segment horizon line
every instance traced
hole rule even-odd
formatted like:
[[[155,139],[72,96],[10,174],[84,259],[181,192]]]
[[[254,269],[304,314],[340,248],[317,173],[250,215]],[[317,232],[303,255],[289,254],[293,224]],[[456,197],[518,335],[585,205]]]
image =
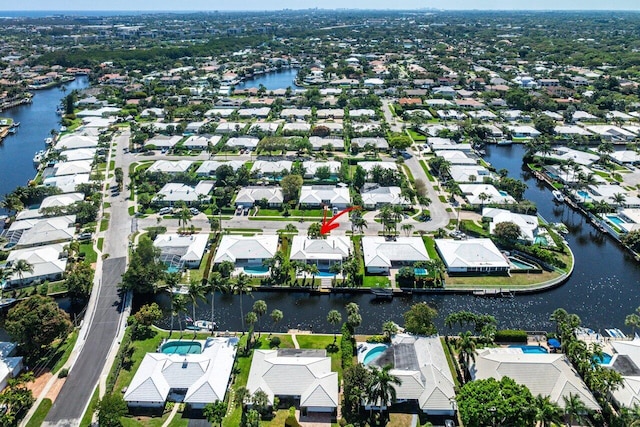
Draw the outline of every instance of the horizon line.
[[[260,12],[283,11],[394,11],[399,11],[452,12],[482,12],[486,11],[499,12],[565,12],[569,11],[574,12],[640,12],[640,8],[636,9],[610,9],[590,8],[586,9],[578,8],[563,8],[555,9],[543,8],[539,9],[531,8],[515,8],[511,9],[499,8],[474,9],[468,8],[453,9],[433,8],[373,8],[367,7],[333,8],[306,7],[308,8],[241,9],[1,9],[0,13],[33,12],[39,12],[43,13],[52,12],[89,12],[93,13],[104,12],[144,12],[167,13],[187,13],[230,12]]]

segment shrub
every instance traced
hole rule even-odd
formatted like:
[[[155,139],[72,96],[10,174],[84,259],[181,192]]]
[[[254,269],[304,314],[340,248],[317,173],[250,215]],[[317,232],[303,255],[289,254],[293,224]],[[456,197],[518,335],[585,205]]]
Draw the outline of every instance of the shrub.
[[[380,335],[375,335],[368,338],[367,338],[366,342],[369,343],[383,343],[387,342],[385,337]]]
[[[341,330],[342,336],[341,335],[340,345],[342,352],[342,364],[343,370],[353,366],[354,345],[350,329],[346,323],[344,323]]]
[[[69,370],[68,368],[64,368],[59,371],[58,376],[60,378],[64,378],[68,376]]]
[[[522,330],[499,330],[495,335],[494,342],[509,342],[526,343],[528,338],[526,331]]]
[[[273,337],[270,339],[269,346],[272,348],[279,347],[281,343],[281,339],[278,337]]]

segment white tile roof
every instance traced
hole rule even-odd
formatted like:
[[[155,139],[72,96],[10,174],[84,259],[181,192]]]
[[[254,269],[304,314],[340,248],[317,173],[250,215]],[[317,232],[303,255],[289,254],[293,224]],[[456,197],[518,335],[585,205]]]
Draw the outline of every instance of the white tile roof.
[[[93,160],[97,150],[94,148],[79,148],[81,149],[76,149],[61,151],[60,155],[65,157],[66,161],[89,160]]]
[[[88,183],[90,182],[90,174],[86,174],[70,175],[62,176],[48,177],[43,180],[43,184],[46,186],[54,186],[60,189],[62,193],[66,193],[75,192],[78,185]]]
[[[361,194],[364,206],[375,206],[379,204],[390,204],[407,206],[411,204],[405,197],[401,196],[401,188],[397,186],[383,187],[375,186],[373,187],[363,188]]]
[[[270,161],[258,160],[254,162],[250,172],[254,173],[258,172],[264,174],[272,174],[279,173],[283,171],[290,171],[292,166],[292,162],[287,160]]]
[[[500,379],[505,376],[512,378],[517,383],[527,386],[533,395],[550,396],[551,401],[564,407],[563,397],[567,397],[571,394],[577,394],[582,402],[591,410],[599,410],[600,408],[592,394],[572,366],[564,354],[524,354],[521,349],[507,348],[492,348],[479,351],[475,362],[470,369],[473,380],[492,378]]]
[[[208,403],[224,399],[229,379],[235,358],[237,338],[210,338],[205,341],[196,341],[202,344],[203,349],[201,354],[189,354],[185,355],[156,353],[147,353],[125,393],[124,400],[133,405],[137,402],[154,403],[164,402],[172,388],[188,389],[183,402],[190,403]]]
[[[235,172],[244,165],[245,161],[216,161],[214,160],[210,161],[208,160],[203,162],[199,168],[197,169],[196,174],[201,175],[214,175],[218,168],[223,165],[227,165],[231,167]]]
[[[347,237],[343,236],[329,236],[324,239],[312,239],[305,236],[298,235],[293,237],[291,245],[291,251],[290,260],[310,261],[323,260],[332,260],[337,261],[346,259],[353,249],[351,240]]]
[[[54,149],[59,151],[66,150],[82,148],[92,148],[97,147],[98,143],[98,138],[90,136],[74,134],[62,136],[56,143]]]
[[[224,261],[229,261],[234,262],[238,259],[261,260],[271,258],[275,255],[278,245],[278,235],[241,236],[225,235],[221,240],[215,255],[214,263],[220,263]]]
[[[436,239],[435,243],[440,253],[447,268],[484,268],[489,267],[500,268],[509,267],[509,264],[503,255],[491,240],[485,239],[453,240],[451,239]]]
[[[208,235],[206,234],[185,235],[173,234],[162,234],[157,236],[153,243],[153,245],[161,250],[163,254],[171,254],[181,256],[181,261],[188,262],[197,262],[202,259],[208,240]]]
[[[147,170],[147,172],[154,173],[154,172],[173,173],[182,173],[187,172],[193,163],[193,161],[185,160],[174,161],[166,160],[156,160]]]
[[[50,196],[45,198],[41,203],[39,209],[42,209],[54,207],[65,207],[77,202],[84,200],[84,194],[80,193],[69,193],[63,194]]]
[[[533,241],[538,229],[538,218],[535,216],[515,213],[507,210],[495,208],[484,208],[481,215],[485,218],[491,218],[492,220],[490,224],[490,234],[494,234],[496,224],[503,222],[511,222],[517,225],[520,229],[521,233],[521,237],[529,241]]]
[[[325,356],[321,357],[316,356],[317,350],[310,356],[305,356],[302,349],[298,355],[288,355],[280,350],[255,350],[248,379],[247,387],[252,394],[258,390],[264,391],[272,404],[274,396],[300,396],[300,406],[307,407],[319,407],[338,408],[338,374],[331,371],[331,359]]]
[[[179,183],[168,183],[158,192],[158,196],[153,200],[161,200],[164,202],[174,202],[178,201],[191,202],[199,201],[198,196],[201,194],[207,196],[212,190],[214,186],[214,181],[200,181],[194,188],[188,185]],[[163,195],[159,199],[159,195]]]
[[[32,248],[12,250],[7,258],[7,263],[14,263],[21,259],[27,261],[33,268],[33,272],[27,272],[23,273],[22,278],[17,274],[13,274],[9,280],[13,282],[18,282],[21,280],[29,281],[41,277],[64,273],[67,263],[67,258],[60,259],[60,256],[63,251],[64,244],[60,243],[44,246],[40,246]]]
[[[348,187],[325,185],[313,185],[311,186],[302,186],[301,188],[299,201],[301,204],[318,205],[327,202],[332,205],[346,205],[351,203],[350,195]]]
[[[405,262],[428,261],[429,259],[424,242],[421,237],[398,237],[394,240],[388,240],[382,236],[363,236],[362,241],[365,267],[391,267],[392,262]]]
[[[75,161],[62,162],[58,163],[54,166],[54,176],[58,177],[59,176],[71,175],[84,174],[89,174],[92,168],[91,165],[92,161],[88,160],[79,160]]]
[[[254,187],[243,187],[238,193],[235,200],[236,205],[243,205],[252,206],[254,203],[263,199],[267,199],[268,203],[273,204],[280,204],[284,201],[282,189],[279,187],[267,187],[258,186]]]

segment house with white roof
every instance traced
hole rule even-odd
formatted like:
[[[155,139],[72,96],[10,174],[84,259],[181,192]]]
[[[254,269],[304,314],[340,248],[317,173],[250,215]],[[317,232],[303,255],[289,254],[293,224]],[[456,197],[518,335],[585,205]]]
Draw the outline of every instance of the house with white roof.
[[[233,114],[233,112],[237,110],[234,108],[214,108],[210,110],[209,110],[205,113],[204,114],[205,117],[228,117]]]
[[[572,120],[573,122],[584,121],[597,121],[598,117],[589,113],[585,111],[575,111],[572,116]]]
[[[508,128],[512,133],[513,137],[518,138],[534,138],[539,137],[541,133],[532,126],[524,125],[509,125]]]
[[[84,148],[96,148],[98,144],[98,138],[93,136],[81,135],[75,133],[60,137],[54,146],[54,150],[59,151]]]
[[[374,168],[378,167],[389,170],[397,171],[398,167],[396,163],[388,161],[361,161],[363,162],[358,162],[357,166],[362,167],[368,175]]]
[[[562,125],[560,126],[555,126],[554,131],[556,135],[563,136],[569,138],[577,136],[583,136],[587,137],[593,135],[588,131],[581,126],[573,125]]]
[[[592,125],[585,128],[592,133],[600,136],[602,140],[609,141],[633,141],[636,135],[634,133],[617,126],[611,125]]]
[[[589,152],[578,150],[563,146],[556,146],[551,153],[545,155],[544,157],[548,158],[555,159],[566,162],[570,161],[581,165],[588,166],[599,160],[600,156]],[[543,157],[542,153],[536,153],[537,156]]]
[[[292,123],[285,123],[283,126],[283,131],[285,134],[308,133],[311,129],[311,124],[304,122],[294,122]]]
[[[241,148],[245,148],[254,149],[257,147],[259,140],[258,138],[250,137],[231,137],[226,143],[227,147]]]
[[[361,240],[364,258],[364,264],[367,272],[375,274],[389,274],[390,269],[412,264],[419,261],[428,261],[429,257],[423,240],[419,237],[398,237],[391,239],[381,236],[363,236]]]
[[[152,146],[159,149],[170,149],[174,147],[182,138],[182,136],[178,135],[169,136],[165,135],[156,135],[145,142],[145,147]]]
[[[329,270],[330,266],[336,263],[340,263],[346,259],[353,251],[352,240],[345,236],[330,236],[320,239],[314,239],[304,236],[297,235],[292,238],[290,260],[295,260],[304,262],[308,264],[316,264],[320,270]]]
[[[271,108],[269,107],[262,107],[260,108],[243,108],[238,110],[238,116],[245,118],[266,118],[270,114]]]
[[[475,164],[473,165],[451,165],[450,167],[449,174],[454,181],[458,183],[464,183],[473,182],[471,183],[481,182],[492,177],[491,172],[483,166]]]
[[[10,251],[6,261],[6,267],[9,268],[19,260],[25,260],[33,267],[33,272],[22,272],[22,278],[19,274],[14,273],[7,279],[5,287],[20,286],[30,284],[34,282],[54,281],[62,279],[64,273],[67,265],[67,258],[63,254],[65,245],[61,243],[54,244],[23,249],[17,249]]]
[[[624,202],[620,204],[621,207],[634,208],[640,207],[640,199],[637,194],[629,191],[619,185],[615,185],[604,182],[603,184],[591,185],[588,188],[588,193],[593,202],[603,201],[614,206],[618,204],[615,201],[616,195],[625,195]],[[577,194],[577,198],[580,199],[580,194]]]
[[[166,160],[156,160],[147,170],[147,172],[152,173],[162,173],[173,174],[186,173],[193,164],[195,162],[188,160],[180,160],[176,161]]]
[[[154,198],[153,202],[159,205],[168,206],[173,206],[176,204],[184,203],[189,206],[196,205],[211,199],[210,194],[214,186],[214,181],[201,181],[194,187],[181,183],[166,183]]]
[[[441,157],[447,161],[452,165],[473,165],[477,164],[477,160],[468,156],[465,152],[457,150],[442,150],[434,152],[437,157]]]
[[[286,160],[268,161],[262,160],[258,160],[254,162],[250,172],[256,174],[259,176],[273,175],[282,174],[290,171],[292,166],[292,161]]]
[[[249,132],[253,134],[253,131],[260,131],[269,134],[274,134],[278,129],[280,125],[280,123],[274,122],[257,122],[253,124],[252,125]]]
[[[208,403],[218,401],[224,401],[236,355],[238,338],[209,338],[205,341],[191,341],[190,345],[199,345],[201,350],[200,354],[184,354],[147,353],[141,363],[124,395],[124,399],[131,410],[163,410],[167,400],[185,403],[189,407],[195,409],[201,409]],[[163,344],[162,348],[167,350],[177,343],[184,343],[184,341],[170,341]]]
[[[257,186],[250,186],[241,188],[239,191],[234,202],[237,207],[241,206],[245,208],[254,206],[258,202],[264,199],[266,200],[269,207],[280,207],[284,200],[282,189],[279,187]]]
[[[76,215],[68,215],[56,217],[27,219],[13,222],[8,231],[7,236],[9,241],[15,243],[15,248],[22,248],[47,245],[53,243],[59,243],[71,241],[75,235],[75,229]]]
[[[496,204],[506,204],[515,203],[515,199],[506,192],[498,189],[494,186],[490,184],[460,184],[459,187],[469,204],[475,205]]]
[[[223,122],[218,124],[214,132],[217,134],[230,134],[235,132],[242,133],[247,126],[247,123],[231,122]]]
[[[636,120],[634,117],[626,113],[619,111],[611,111],[605,116],[610,120],[614,120],[625,121]]]
[[[422,337],[406,334],[398,334],[392,337],[391,344],[378,359],[374,359],[370,365],[382,368],[384,364],[391,362],[392,366],[390,373],[401,380],[401,385],[395,385],[397,403],[407,402],[414,403],[426,414],[433,416],[454,416],[456,411],[454,404],[455,393],[453,376],[449,367],[440,337]],[[366,402],[366,408],[380,408],[374,404]]]
[[[505,273],[509,271],[510,265],[507,259],[490,239],[485,238],[481,239],[454,240],[450,239],[435,239],[436,248],[449,273]]]
[[[452,109],[449,109],[445,110],[437,110],[436,113],[439,118],[443,120],[462,120],[465,118],[465,114],[456,110]]]
[[[334,109],[318,109],[316,112],[317,117],[321,119],[340,119],[344,118],[344,111],[345,110],[336,108]]]
[[[478,120],[486,120],[484,121],[493,120],[497,118],[497,117],[494,113],[488,110],[480,110],[476,111],[470,111],[466,113],[470,118]]]
[[[208,234],[196,234],[186,235],[170,233],[168,234],[159,234],[153,243],[154,247],[159,248],[161,252],[161,259],[166,263],[173,265],[185,266],[192,269],[198,269],[205,252],[208,240]]]
[[[91,161],[95,158],[97,150],[96,148],[82,148],[78,149],[64,150],[60,154],[65,160],[70,162],[74,161],[83,160],[91,160]]]
[[[361,191],[361,194],[363,202],[363,207],[366,209],[377,209],[385,205],[400,205],[404,207],[408,207],[411,206],[411,202],[403,196],[401,188],[397,186],[384,187],[377,184],[369,184],[364,185]]]
[[[255,350],[246,387],[251,395],[259,390],[265,392],[272,406],[276,397],[285,397],[292,398],[297,401],[302,413],[335,413],[339,403],[338,373],[331,370],[331,358],[326,355],[326,350],[294,349],[278,349],[274,350]]]
[[[69,206],[77,202],[83,201],[85,196],[81,193],[65,193],[67,194],[62,194],[50,196],[46,197],[41,203],[39,207],[40,211],[52,208],[65,207]]]
[[[520,238],[533,243],[538,233],[538,220],[537,216],[521,214],[502,209],[494,208],[484,208],[482,212],[482,217],[490,219],[489,230],[491,235],[494,235],[496,225],[503,222],[508,222],[516,224],[520,230]]]
[[[216,251],[213,263],[218,264],[227,261],[233,262],[237,267],[254,266],[261,266],[264,260],[272,258],[278,250],[278,235],[258,235],[252,236],[230,235],[224,235],[221,240]]]
[[[505,377],[511,378],[518,384],[526,386],[531,392],[533,396],[541,395],[550,397],[551,402],[558,404],[561,408],[565,407],[564,398],[568,398],[572,395],[577,395],[587,408],[594,411],[600,410],[598,403],[586,385],[575,370],[565,355],[561,353],[536,354],[530,353],[524,353],[521,348],[486,348],[477,352],[474,363],[470,366],[470,373],[473,380],[478,380],[492,378],[499,380]]]
[[[222,137],[219,135],[191,135],[183,142],[183,146],[191,150],[207,150],[208,147],[212,147],[216,145],[220,141]]]
[[[56,163],[53,168],[53,176],[59,177],[62,176],[70,175],[91,174],[92,165],[92,161],[88,160],[80,160],[76,161],[68,161]]]
[[[4,390],[8,384],[8,381],[13,378],[17,378],[24,366],[23,363],[23,357],[15,355],[17,351],[17,344],[12,342],[0,342],[0,391]]]
[[[637,337],[630,341],[612,340],[610,343],[615,351],[609,367],[621,375],[623,380],[623,384],[611,393],[611,394],[618,405],[628,408],[632,408],[637,405],[640,405],[640,338]]]
[[[373,147],[378,150],[382,150],[384,151],[389,149],[389,144],[385,138],[377,137],[360,137],[351,139],[351,144],[355,144],[359,149],[364,149],[369,145]]]
[[[245,161],[223,161],[211,160],[203,161],[196,171],[196,174],[200,176],[215,176],[217,169],[221,166],[226,165],[231,167],[235,172],[239,169],[244,166]]]
[[[334,151],[344,151],[344,140],[340,138],[329,137],[323,138],[316,136],[310,136],[309,139],[314,151],[318,151],[328,146]]]
[[[303,119],[311,117],[312,112],[311,108],[285,108],[280,112],[280,117],[290,119]]]
[[[375,110],[371,109],[355,109],[349,111],[349,116],[354,118],[367,117],[372,118],[376,116],[376,114]]]
[[[330,174],[330,178],[336,178],[341,168],[341,162],[330,160],[332,161],[305,161],[301,164],[304,170],[304,179],[311,179],[316,176],[316,174],[319,168],[328,168]]]
[[[616,151],[610,154],[611,159],[617,163],[623,165],[632,165],[640,163],[640,155],[638,152],[631,150],[623,150],[621,151]]]
[[[43,179],[43,185],[48,186],[56,187],[60,189],[62,193],[68,193],[75,192],[78,185],[82,184],[86,184],[90,182],[90,174],[79,174],[77,175],[51,176]]]
[[[336,186],[328,185],[303,185],[301,188],[299,201],[300,205],[307,207],[322,207],[326,206],[339,209],[345,209],[351,202],[349,191],[348,187],[341,185]]]

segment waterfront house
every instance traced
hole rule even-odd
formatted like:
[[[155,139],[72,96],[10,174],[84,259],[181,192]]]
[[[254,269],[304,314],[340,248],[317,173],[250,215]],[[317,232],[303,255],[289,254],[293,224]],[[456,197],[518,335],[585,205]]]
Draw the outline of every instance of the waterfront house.
[[[5,288],[27,285],[35,282],[54,281],[62,279],[64,273],[67,265],[67,259],[64,255],[64,242],[54,244],[22,249],[17,249],[10,251],[6,261],[6,267],[9,268],[19,260],[24,260],[28,262],[34,270],[31,272],[23,272],[22,275],[14,273],[6,280]]]
[[[329,185],[306,185],[301,187],[299,202],[301,206],[318,208],[319,207],[329,207],[339,209],[341,210],[346,208],[351,202],[349,190],[346,186],[342,185],[335,186]]]
[[[81,193],[69,193],[65,194],[62,194],[45,197],[38,208],[41,212],[47,209],[67,207],[75,203],[83,201],[85,197],[85,195]]]
[[[341,163],[337,161],[331,161],[305,161],[301,164],[304,170],[304,179],[311,179],[315,177],[317,172],[319,168],[329,168],[330,178],[335,179],[337,176],[341,167]]]
[[[161,352],[146,354],[124,394],[124,399],[131,411],[142,410],[157,410],[160,414],[168,400],[185,404],[192,409],[201,409],[207,404],[218,400],[224,401],[235,358],[238,339],[234,338],[209,338],[205,341],[170,341],[162,345],[161,350],[168,352],[180,345],[200,348],[199,354],[179,354],[175,352],[168,354]]]
[[[483,166],[475,164],[473,165],[461,165],[458,164],[454,165],[450,165],[449,174],[453,180],[458,183],[479,183],[484,182],[484,180],[492,178],[492,173],[488,169]]]
[[[92,166],[92,161],[88,160],[80,160],[76,161],[62,162],[57,163],[53,166],[52,170],[50,170],[53,176],[57,177],[69,175],[88,174],[91,172]]]
[[[538,220],[537,216],[521,214],[498,208],[484,208],[482,212],[482,217],[490,220],[489,229],[491,235],[494,235],[496,225],[505,222],[515,223],[520,229],[520,239],[530,242],[534,242],[538,232]]]
[[[508,273],[510,265],[507,259],[490,239],[484,238],[480,239],[454,240],[452,239],[435,239],[436,248],[447,269],[447,273]]]
[[[263,261],[272,258],[278,250],[278,235],[260,235],[252,236],[230,235],[224,235],[219,244],[214,257],[214,264],[218,264],[224,261],[230,261],[237,267],[241,268],[246,267],[262,267]]]
[[[244,165],[245,161],[226,161],[206,160],[208,161],[203,161],[196,171],[196,174],[200,176],[215,176],[217,169],[221,166],[226,165],[232,168],[233,171],[236,171]]]
[[[512,134],[514,138],[527,139],[536,138],[542,134],[532,126],[524,125],[509,125],[508,128]]]
[[[198,234],[186,235],[171,233],[167,234],[159,234],[152,244],[161,251],[161,260],[170,265],[195,269],[199,268],[202,259],[204,255],[208,240],[208,234]]]
[[[366,209],[378,209],[385,205],[400,205],[404,207],[408,207],[411,205],[411,201],[402,196],[402,191],[400,187],[396,186],[391,186],[385,187],[369,183],[364,185],[361,191],[361,194],[363,202],[363,207]]]
[[[185,160],[174,161],[166,160],[156,160],[147,170],[147,172],[152,173],[160,173],[173,174],[186,173],[193,164],[193,161]]]
[[[599,135],[603,141],[622,142],[629,142],[633,141],[637,137],[634,133],[617,126],[611,125],[592,125],[585,128],[590,132],[596,135]]]
[[[454,404],[455,394],[453,377],[439,336],[421,337],[405,334],[398,334],[392,337],[391,345],[377,358],[373,360],[369,365],[381,368],[388,364],[392,364],[390,374],[400,379],[402,384],[395,386],[397,403],[409,403],[417,406],[423,413],[433,416],[455,416],[456,408]],[[381,407],[375,402],[365,402],[365,409],[378,409]]]
[[[631,341],[613,340],[610,342],[615,352],[610,362],[607,367],[615,371],[621,375],[623,380],[622,386],[616,388],[611,394],[618,406],[622,406],[628,408],[633,408],[637,405],[640,405],[640,338],[636,337]]]
[[[477,165],[477,160],[468,156],[465,152],[458,150],[440,150],[435,152],[436,157],[441,157],[452,165]]]
[[[88,160],[93,161],[96,155],[97,149],[95,148],[83,148],[79,149],[64,150],[60,154],[61,158],[66,159],[64,160],[69,162],[83,160]]]
[[[345,236],[328,236],[323,239],[312,239],[308,237],[296,235],[292,238],[290,260],[302,261],[308,264],[316,264],[320,270],[329,270],[331,265],[342,262],[351,254],[353,249],[351,240]]]
[[[568,398],[572,395],[577,395],[580,400],[589,410],[596,411],[600,410],[598,403],[586,385],[575,370],[565,355],[561,353],[526,353],[520,348],[488,348],[478,351],[474,362],[470,368],[470,373],[473,380],[493,378],[499,380],[505,376],[511,378],[518,384],[526,386],[531,392],[533,396],[541,395],[550,397],[551,402],[558,404],[562,409],[566,406],[563,398]]]
[[[365,236],[361,239],[363,252],[365,269],[368,273],[389,275],[391,268],[398,268],[405,265],[411,265],[416,262],[421,261],[428,261],[429,257],[423,240],[419,237],[401,237],[389,238],[381,236]]]
[[[78,175],[51,176],[43,179],[43,185],[48,186],[57,187],[63,193],[69,193],[77,191],[77,186],[81,184],[86,184],[90,182],[90,174],[76,174]]]
[[[75,133],[60,137],[54,146],[54,151],[60,151],[83,148],[96,148],[98,144],[98,138],[92,136],[82,135]]]
[[[180,183],[166,183],[163,187],[153,199],[153,203],[163,206],[175,206],[173,205],[184,203],[189,206],[198,205],[211,199],[210,194],[214,186],[214,181],[200,181],[195,187]]]
[[[249,208],[254,206],[258,202],[265,200],[268,207],[280,207],[284,200],[282,189],[279,187],[255,186],[249,186],[241,188],[239,191],[234,202],[237,207]]]
[[[57,217],[39,218],[17,221],[13,223],[9,229],[9,241],[16,243],[15,248],[23,248],[47,245],[53,243],[70,242],[75,236],[75,230],[76,215],[66,215]]]
[[[326,413],[335,414],[339,401],[338,373],[331,370],[331,358],[326,355],[326,350],[296,349],[278,349],[274,350],[255,350],[252,361],[247,384],[250,395],[259,390],[266,393],[270,405],[274,405],[274,398],[292,398],[296,403],[302,414],[307,415],[314,413]]]
[[[461,191],[469,204],[478,206],[478,205],[482,206],[486,204],[506,204],[515,203],[515,199],[506,192],[501,190],[499,190],[490,184],[460,184],[459,186]]]

